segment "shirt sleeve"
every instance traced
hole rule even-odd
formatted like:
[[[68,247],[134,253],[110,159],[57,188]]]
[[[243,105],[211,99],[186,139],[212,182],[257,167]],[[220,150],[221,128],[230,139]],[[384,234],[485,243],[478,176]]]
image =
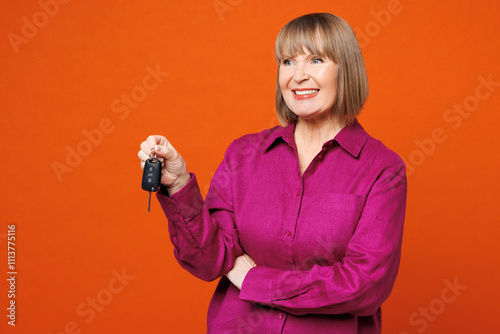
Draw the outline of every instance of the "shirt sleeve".
[[[404,162],[400,158],[398,163],[385,168],[374,183],[366,199],[365,205],[353,235],[347,247],[344,259],[330,266],[315,265],[309,270],[286,271],[259,265],[251,269],[243,281],[239,296],[241,300],[254,302],[278,308],[295,315],[314,314],[341,314],[348,313],[361,316],[373,315],[390,294],[396,278],[400,262],[403,226],[405,215],[407,192],[407,182]]]
[[[234,220],[234,209],[232,193],[232,172],[228,157],[228,150],[223,161],[219,166],[212,179],[206,200],[203,200],[195,175],[190,172],[191,178],[185,186],[170,197],[165,187],[161,186],[156,196],[168,220],[168,227],[171,240],[174,247],[175,258],[182,267],[195,276],[206,281],[212,281],[227,273],[233,266],[236,257],[243,254]]]

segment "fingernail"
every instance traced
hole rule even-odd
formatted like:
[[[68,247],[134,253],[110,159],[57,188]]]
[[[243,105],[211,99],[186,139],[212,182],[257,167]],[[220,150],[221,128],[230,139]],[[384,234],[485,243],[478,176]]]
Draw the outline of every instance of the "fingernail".
[[[160,152],[161,150],[161,146],[157,145],[155,148],[156,153],[157,152]]]

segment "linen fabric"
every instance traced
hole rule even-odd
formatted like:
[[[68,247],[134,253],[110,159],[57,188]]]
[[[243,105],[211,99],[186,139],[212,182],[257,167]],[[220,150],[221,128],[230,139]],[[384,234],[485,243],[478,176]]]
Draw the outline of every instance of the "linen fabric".
[[[405,165],[400,157],[366,132],[356,118],[353,123],[345,127],[332,139],[326,142],[305,171],[301,175],[294,136],[295,124],[274,127],[236,139],[229,145],[222,162],[213,176],[205,201],[201,195],[195,174],[191,173],[191,179],[181,190],[170,196],[162,185],[157,197],[168,220],[168,227],[176,258],[180,265],[195,276],[207,281],[220,280],[209,306],[207,321],[208,333],[381,333],[381,305],[388,297],[393,287],[399,267],[407,192]],[[235,258],[246,252],[257,264],[245,277],[240,291],[224,275],[232,268]]]

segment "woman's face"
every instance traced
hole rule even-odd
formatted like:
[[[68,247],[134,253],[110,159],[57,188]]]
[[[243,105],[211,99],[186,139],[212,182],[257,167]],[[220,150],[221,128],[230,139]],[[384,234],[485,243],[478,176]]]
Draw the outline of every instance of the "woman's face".
[[[279,67],[279,83],[284,100],[291,111],[301,118],[306,119],[319,118],[317,119],[329,118],[331,114],[330,112],[335,102],[337,89],[337,81],[338,65],[328,58],[316,56],[305,50],[305,54],[297,55],[292,58],[287,58],[283,59]]]

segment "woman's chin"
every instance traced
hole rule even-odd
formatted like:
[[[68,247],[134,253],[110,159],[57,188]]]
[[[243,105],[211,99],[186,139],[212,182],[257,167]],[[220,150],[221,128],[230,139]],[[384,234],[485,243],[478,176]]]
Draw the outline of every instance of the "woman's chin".
[[[307,111],[308,112],[303,111],[301,112],[294,112],[296,116],[300,119],[307,121],[324,120],[329,118],[330,117],[329,113],[324,112],[322,113]]]

